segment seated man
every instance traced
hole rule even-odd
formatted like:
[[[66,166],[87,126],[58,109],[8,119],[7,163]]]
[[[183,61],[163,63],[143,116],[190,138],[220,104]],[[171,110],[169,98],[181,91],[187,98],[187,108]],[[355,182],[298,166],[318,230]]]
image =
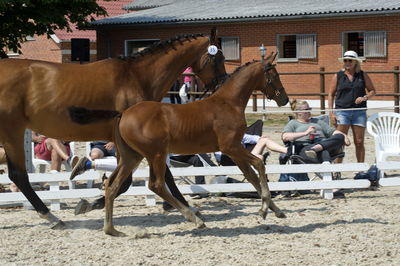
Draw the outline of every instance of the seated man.
[[[101,169],[113,171],[117,165],[115,144],[113,142],[101,141],[95,141],[90,143],[91,150],[89,155],[90,159],[86,157],[82,157],[75,165],[72,165],[73,169],[71,173],[71,180],[76,176],[81,174],[87,170],[100,168]],[[111,158],[102,159],[105,157],[113,157]]]
[[[296,118],[290,121],[285,127],[283,131],[282,138],[283,142],[292,142],[306,144],[299,147],[300,156],[310,163],[319,163],[322,161],[326,161],[342,152],[342,148],[344,144],[348,146],[350,142],[347,135],[331,127],[323,121],[315,118],[311,118],[310,108],[308,103],[305,101],[295,102],[292,103],[292,109],[301,112],[296,112]],[[323,152],[327,150],[328,154]],[[327,154],[329,156],[323,156]]]

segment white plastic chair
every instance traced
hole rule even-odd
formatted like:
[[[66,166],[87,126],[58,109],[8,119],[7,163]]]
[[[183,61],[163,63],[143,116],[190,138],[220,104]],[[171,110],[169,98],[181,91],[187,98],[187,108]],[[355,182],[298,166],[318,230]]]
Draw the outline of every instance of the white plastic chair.
[[[376,163],[380,162],[385,161],[387,157],[392,156],[396,156],[400,157],[400,114],[391,112],[381,112],[371,115],[367,122],[367,129],[368,133],[374,137],[375,145],[375,149]],[[381,179],[384,175],[384,172],[380,170],[380,175]]]
[[[47,165],[51,166],[51,161],[35,158],[34,149],[34,144],[32,141],[32,163],[35,171],[35,173],[37,168],[39,165],[39,171],[40,173],[44,173]],[[64,166],[66,171],[72,171],[72,170],[69,164],[65,160],[61,162]],[[70,142],[69,147],[70,145],[71,156],[75,155],[74,154],[75,148],[75,142]]]

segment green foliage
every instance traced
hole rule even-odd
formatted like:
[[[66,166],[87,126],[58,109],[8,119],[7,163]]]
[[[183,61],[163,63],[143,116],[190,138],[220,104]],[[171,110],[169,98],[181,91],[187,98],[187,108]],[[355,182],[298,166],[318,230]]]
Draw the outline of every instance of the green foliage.
[[[1,27],[0,34],[0,57],[6,58],[5,47],[12,51],[18,51],[20,54],[20,43],[24,42],[28,36],[47,34],[48,36],[54,33],[54,30],[61,29],[65,29],[71,32],[70,24],[74,24],[80,29],[84,29],[88,27],[90,22],[94,20],[94,16],[106,16],[107,14],[105,9],[97,4],[95,0],[0,0],[0,23]]]

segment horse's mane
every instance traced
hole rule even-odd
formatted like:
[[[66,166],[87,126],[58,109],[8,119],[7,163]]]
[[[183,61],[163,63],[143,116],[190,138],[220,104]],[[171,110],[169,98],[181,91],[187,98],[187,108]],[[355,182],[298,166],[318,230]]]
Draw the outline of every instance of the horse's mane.
[[[254,60],[249,62],[248,62],[243,65],[240,66],[235,69],[232,73],[227,75],[225,79],[223,79],[219,84],[218,83],[214,92],[225,83],[225,82],[238,73],[244,68],[245,68],[250,65],[256,62],[260,62],[256,60]]]
[[[197,37],[202,37],[205,35],[198,33],[200,34],[194,34],[178,35],[168,40],[160,41],[155,43],[141,51],[138,52],[130,56],[121,56],[117,58],[125,60],[131,60],[142,57],[147,54],[152,53],[158,50],[164,49],[166,47],[173,47],[176,42],[178,42],[181,44],[186,40],[197,39]]]

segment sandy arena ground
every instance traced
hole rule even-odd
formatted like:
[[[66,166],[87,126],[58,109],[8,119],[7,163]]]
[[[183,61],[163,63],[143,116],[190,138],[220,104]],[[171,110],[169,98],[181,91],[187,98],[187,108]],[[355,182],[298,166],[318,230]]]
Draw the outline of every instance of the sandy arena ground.
[[[287,215],[287,219],[278,219],[271,212],[264,221],[256,214],[261,202],[257,199],[244,199],[221,197],[211,197],[199,200],[193,200],[188,197],[190,203],[200,209],[205,219],[207,228],[198,230],[175,211],[167,215],[160,213],[160,205],[153,207],[145,207],[143,197],[124,197],[116,201],[114,220],[117,229],[127,233],[126,237],[118,238],[105,235],[102,230],[104,212],[100,209],[81,216],[74,216],[73,211],[77,201],[68,201],[62,210],[54,213],[66,222],[67,228],[63,230],[51,230],[46,222],[38,217],[35,211],[20,209],[0,209],[0,260],[2,265],[199,265],[394,265],[398,265],[400,260],[400,231],[398,210],[400,209],[400,188],[382,188],[378,191],[363,190],[345,192],[346,197],[329,201],[321,199],[318,193],[293,198],[275,197],[275,202]],[[374,149],[372,137],[366,136],[367,152],[366,161],[370,164],[374,162]],[[354,145],[346,149],[346,162],[355,161]],[[276,128],[263,131],[278,141],[281,133]],[[273,155],[269,163],[276,163],[277,155]],[[350,174],[345,178],[352,178],[355,174]]]

